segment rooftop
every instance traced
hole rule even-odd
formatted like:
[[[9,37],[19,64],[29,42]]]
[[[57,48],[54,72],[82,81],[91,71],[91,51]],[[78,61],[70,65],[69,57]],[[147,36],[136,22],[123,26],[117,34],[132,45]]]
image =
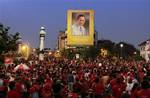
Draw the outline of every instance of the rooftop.
[[[142,42],[137,46],[142,46],[146,44],[148,40],[149,42],[150,40],[150,39],[147,40]]]

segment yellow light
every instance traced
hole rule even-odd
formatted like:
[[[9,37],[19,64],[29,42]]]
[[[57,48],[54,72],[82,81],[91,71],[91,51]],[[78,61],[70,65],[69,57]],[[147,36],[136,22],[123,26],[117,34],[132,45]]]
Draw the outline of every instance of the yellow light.
[[[25,51],[27,47],[24,45],[22,47],[23,52],[24,51]]]
[[[27,44],[23,44],[21,47],[21,52],[23,57],[24,55],[25,59],[28,59],[29,55],[29,46]]]
[[[53,53],[51,52],[47,53],[50,55]]]
[[[101,49],[101,56],[106,57],[108,54],[108,50],[104,49]]]

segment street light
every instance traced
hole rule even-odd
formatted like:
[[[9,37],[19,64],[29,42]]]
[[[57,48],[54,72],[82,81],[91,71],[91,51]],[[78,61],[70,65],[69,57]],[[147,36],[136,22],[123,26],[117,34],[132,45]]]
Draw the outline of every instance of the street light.
[[[21,47],[21,49],[22,53],[21,51],[22,55],[26,58],[24,59],[28,59],[29,55],[29,46],[27,44],[23,44]]]
[[[121,59],[122,57],[122,49],[124,45],[122,43],[120,44],[121,50]]]
[[[135,55],[138,53],[135,51],[134,54]]]

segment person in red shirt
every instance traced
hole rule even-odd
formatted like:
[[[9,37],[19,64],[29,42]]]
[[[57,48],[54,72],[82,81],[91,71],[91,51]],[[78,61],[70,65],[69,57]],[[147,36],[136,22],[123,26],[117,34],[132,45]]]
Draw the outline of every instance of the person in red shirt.
[[[61,97],[63,98],[67,98],[68,96],[69,91],[66,83],[63,83],[63,88],[61,90]]]
[[[52,98],[52,80],[50,79],[46,79],[41,92],[42,98]]]
[[[139,84],[137,83],[136,82],[133,86],[132,90],[131,91],[131,98],[137,98],[137,93],[139,89]]]
[[[81,95],[82,97],[80,98],[85,98],[86,94],[87,95],[89,88],[89,83],[88,85],[89,82],[87,80],[83,79],[79,82],[81,82]]]
[[[94,97],[95,95],[95,98],[101,98],[103,95],[104,89],[104,85],[103,87],[102,81],[100,81],[98,77],[97,79],[96,77],[95,84],[93,84],[93,87],[92,87],[95,93]]]
[[[36,81],[37,80],[34,80],[32,85],[29,90],[30,94],[30,97],[32,98],[36,98],[34,97],[39,98],[39,91],[40,87]]]
[[[110,83],[111,87],[113,87],[116,83],[116,78],[115,78],[111,80]]]
[[[7,94],[7,98],[23,98],[21,94],[15,90],[15,82],[13,81],[9,83],[9,86],[10,90]]]
[[[142,89],[141,90],[137,92],[137,98],[150,98],[150,83],[149,85],[148,81],[143,81],[141,85],[142,85]]]
[[[124,90],[125,92],[125,85],[122,81],[121,83],[121,79],[119,77],[116,81],[116,84],[112,87],[113,95],[115,98],[120,98],[122,93],[123,93]]]

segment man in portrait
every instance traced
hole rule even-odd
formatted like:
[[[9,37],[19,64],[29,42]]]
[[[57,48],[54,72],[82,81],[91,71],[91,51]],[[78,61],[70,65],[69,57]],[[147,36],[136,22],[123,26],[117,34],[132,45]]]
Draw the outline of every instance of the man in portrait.
[[[84,36],[88,35],[88,33],[85,27],[86,19],[85,15],[81,14],[80,14],[76,17],[75,22],[72,26],[72,35],[75,36]]]

